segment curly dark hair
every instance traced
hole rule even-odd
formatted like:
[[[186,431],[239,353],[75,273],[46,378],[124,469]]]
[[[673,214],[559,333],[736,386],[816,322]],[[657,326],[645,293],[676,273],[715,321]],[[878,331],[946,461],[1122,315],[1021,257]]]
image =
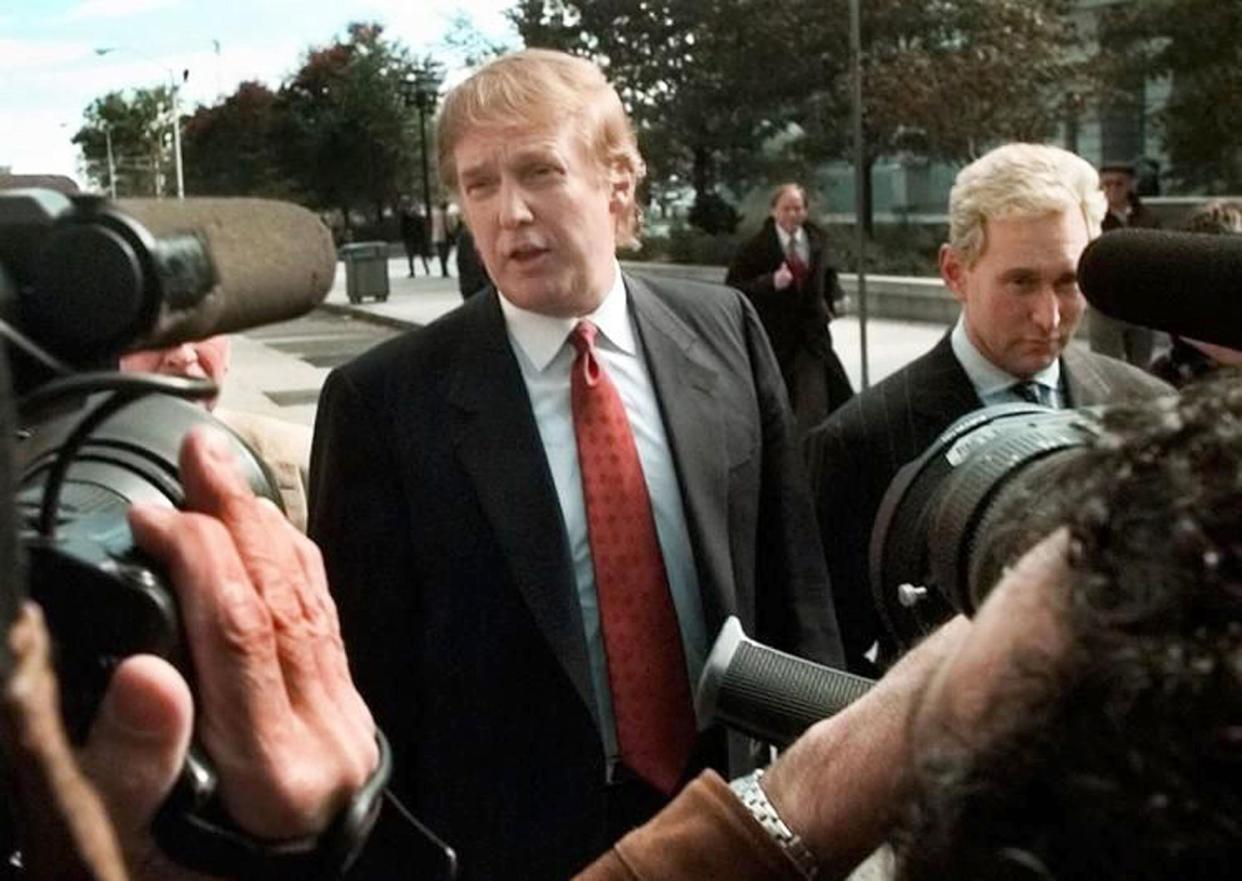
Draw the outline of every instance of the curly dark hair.
[[[902,879],[1056,879],[1060,881],[1226,878],[1242,863],[1242,373],[1230,370],[1174,398],[1109,413],[1101,439],[1086,451],[1060,486],[1070,538],[1064,621],[1072,648],[1055,658],[1024,657],[1013,675],[1013,689],[982,721],[986,736],[949,740],[926,752],[915,774],[916,797],[895,843]]]

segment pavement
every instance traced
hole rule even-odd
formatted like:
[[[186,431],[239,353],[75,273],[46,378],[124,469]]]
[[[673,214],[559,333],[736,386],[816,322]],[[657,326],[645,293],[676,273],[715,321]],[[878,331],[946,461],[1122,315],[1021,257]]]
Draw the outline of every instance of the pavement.
[[[317,392],[329,372],[276,347],[293,337],[281,337],[283,324],[236,335],[233,346],[233,361],[220,406],[269,414],[308,426],[313,424]],[[388,260],[390,293],[386,301],[367,300],[354,304],[347,299],[344,266],[338,263],[336,281],[321,308],[349,322],[366,322],[397,330],[428,324],[462,303],[455,277],[421,276],[408,279],[405,259],[401,258]],[[874,384],[932,346],[945,331],[944,325],[872,319],[867,324],[870,382]],[[861,387],[860,329],[856,318],[847,316],[833,322],[834,346],[856,390]],[[340,333],[348,333],[348,324],[342,324]],[[325,337],[338,332],[324,328]],[[297,339],[309,339],[302,332]]]

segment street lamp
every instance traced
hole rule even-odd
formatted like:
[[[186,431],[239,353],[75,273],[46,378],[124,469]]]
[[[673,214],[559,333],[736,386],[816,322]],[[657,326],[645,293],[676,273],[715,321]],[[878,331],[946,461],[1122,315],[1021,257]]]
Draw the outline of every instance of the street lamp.
[[[175,171],[177,186],[177,198],[184,199],[184,183],[181,146],[179,101],[180,85],[173,70],[145,53],[131,47],[101,47],[94,49],[95,54],[101,56],[120,51],[132,53],[162,68],[168,75],[170,90]],[[183,83],[188,77],[188,69],[182,71],[181,79]]]
[[[116,188],[116,183],[115,179],[116,175],[110,124],[105,123],[104,129],[105,131],[107,156],[108,172],[108,181],[109,195],[112,200],[117,199]]]
[[[404,79],[404,92],[407,105],[412,102],[418,111],[419,117],[420,145],[423,197],[426,222],[430,228],[432,213],[426,126],[426,115],[434,110],[436,104],[438,81],[424,70],[417,70]]]

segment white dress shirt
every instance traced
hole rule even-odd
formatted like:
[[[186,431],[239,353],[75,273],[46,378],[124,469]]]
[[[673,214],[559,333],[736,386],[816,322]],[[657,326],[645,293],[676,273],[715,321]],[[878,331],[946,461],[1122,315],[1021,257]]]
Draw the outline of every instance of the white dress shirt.
[[[782,253],[788,255],[790,248],[790,242],[794,244],[796,252],[805,264],[809,264],[809,244],[803,227],[799,226],[792,234],[787,232],[780,224],[776,224],[776,229]]]
[[[559,318],[526,311],[510,303],[501,292],[500,301],[513,351],[520,366],[557,493],[568,538],[584,625],[592,677],[607,759],[616,759],[618,749],[587,523],[571,404],[570,371],[576,353],[568,338],[580,318]],[[594,313],[582,317],[598,327],[596,350],[626,409],[643,470],[681,634],[692,691],[701,672],[707,652],[707,638],[698,580],[677,475],[650,375],[627,305],[628,297],[618,265],[614,263],[614,280],[610,291]]]
[[[954,354],[966,373],[984,405],[1004,403],[1026,403],[1013,389],[1013,385],[1022,381],[996,365],[978,351],[966,331],[963,318],[959,317],[950,337],[951,346]],[[1056,358],[1048,366],[1030,378],[1036,384],[1041,404],[1057,409],[1064,408],[1065,402],[1060,385],[1060,359]]]

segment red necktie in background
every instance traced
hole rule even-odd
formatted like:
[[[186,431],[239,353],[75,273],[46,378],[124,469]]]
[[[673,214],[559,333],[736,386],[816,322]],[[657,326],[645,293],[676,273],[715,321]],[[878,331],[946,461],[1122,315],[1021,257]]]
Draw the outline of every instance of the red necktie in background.
[[[806,263],[799,254],[796,245],[796,241],[791,237],[787,251],[786,258],[786,263],[793,277],[794,284],[800,289],[808,275],[809,269]]]
[[[695,742],[696,727],[679,627],[669,588],[644,476],[626,411],[615,387],[599,361],[594,344],[598,328],[582,320],[570,335],[577,354],[572,368],[571,402],[605,649],[621,760],[627,767],[663,793],[672,794],[682,778]]]

